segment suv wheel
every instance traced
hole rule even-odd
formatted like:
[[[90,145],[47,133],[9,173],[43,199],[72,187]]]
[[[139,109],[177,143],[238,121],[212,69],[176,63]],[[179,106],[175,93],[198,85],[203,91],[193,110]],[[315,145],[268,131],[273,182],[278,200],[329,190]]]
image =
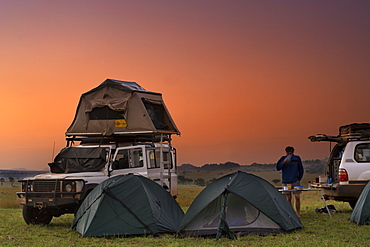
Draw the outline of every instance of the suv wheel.
[[[44,209],[39,210],[41,209],[31,207],[23,206],[23,217],[26,223],[35,225],[38,224],[42,224],[46,225],[50,223],[53,217],[51,213]]]

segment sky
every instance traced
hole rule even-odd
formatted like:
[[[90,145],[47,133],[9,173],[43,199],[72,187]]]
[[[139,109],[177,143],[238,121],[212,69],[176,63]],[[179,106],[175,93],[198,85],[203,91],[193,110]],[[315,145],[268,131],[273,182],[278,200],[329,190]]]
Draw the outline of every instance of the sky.
[[[160,92],[181,134],[172,138],[178,154],[178,164],[192,164],[196,166],[233,162],[243,165],[255,163],[275,163],[284,153],[284,148],[289,145],[294,147],[303,160],[328,158],[330,147],[328,143],[310,143],[308,136],[321,133],[337,136],[340,125],[370,122],[370,1],[326,0],[299,1],[295,0],[186,0],[91,0],[87,1],[13,0],[0,0],[0,169],[47,169],[47,165],[66,143],[64,134],[71,123],[81,94],[97,86],[107,78],[136,82],[148,91]]]

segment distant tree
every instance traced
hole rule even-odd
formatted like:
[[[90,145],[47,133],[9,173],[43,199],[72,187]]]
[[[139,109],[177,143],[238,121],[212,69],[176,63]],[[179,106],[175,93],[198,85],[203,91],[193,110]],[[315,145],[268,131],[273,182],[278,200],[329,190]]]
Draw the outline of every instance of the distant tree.
[[[5,181],[5,179],[4,178],[0,178],[0,182],[2,186]]]
[[[11,183],[11,187],[12,185],[13,187],[14,179],[13,177],[9,177],[9,182]]]
[[[202,186],[202,187],[206,185],[206,183],[204,179],[203,178],[199,178],[194,181],[197,186]]]
[[[179,184],[188,184],[193,183],[193,180],[189,178],[187,178],[184,176],[180,176],[182,175],[178,176],[178,180]]]
[[[280,179],[273,179],[272,181],[275,185],[281,181]]]

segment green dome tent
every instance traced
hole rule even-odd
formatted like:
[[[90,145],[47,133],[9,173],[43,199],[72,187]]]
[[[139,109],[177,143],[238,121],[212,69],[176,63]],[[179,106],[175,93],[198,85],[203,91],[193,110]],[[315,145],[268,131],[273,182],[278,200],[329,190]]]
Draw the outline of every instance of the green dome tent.
[[[264,234],[284,232],[303,227],[300,220],[291,206],[282,194],[273,186],[265,180],[255,175],[239,171],[216,180],[205,188],[196,198],[190,206],[181,223],[179,233],[183,235],[199,236],[200,235],[214,235],[218,238],[224,235],[230,238],[235,238],[235,233],[245,234],[250,233]]]
[[[145,177],[131,174],[113,177],[99,184],[86,198],[77,212],[71,228],[81,233],[83,237],[88,236],[108,236],[153,234],[166,233],[175,233],[184,215],[183,211],[173,197],[163,188],[155,182]]]
[[[350,217],[350,220],[358,224],[358,225],[362,225],[366,224],[366,225],[370,224],[370,193],[369,195],[370,187],[370,182],[368,182],[366,186],[364,188],[358,199],[356,204]]]

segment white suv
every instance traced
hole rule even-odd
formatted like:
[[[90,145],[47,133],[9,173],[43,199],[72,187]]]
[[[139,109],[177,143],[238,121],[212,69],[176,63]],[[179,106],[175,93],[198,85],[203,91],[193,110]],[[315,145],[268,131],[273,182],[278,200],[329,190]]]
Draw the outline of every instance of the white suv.
[[[106,143],[93,143],[89,138],[81,139],[84,143],[80,145],[67,147],[60,152],[54,160],[54,162],[49,164],[51,172],[37,175],[32,178],[26,178],[20,181],[22,184],[22,191],[17,193],[18,197],[18,201],[23,207],[23,218],[27,224],[49,224],[53,217],[58,217],[64,214],[76,213],[82,202],[91,191],[99,184],[103,181],[111,177],[119,175],[132,174],[141,175],[149,178],[156,182],[170,192],[172,196],[177,196],[177,183],[176,150],[167,142],[153,143],[155,142],[140,142],[136,143],[124,142],[115,142],[106,137]]]
[[[314,183],[313,186],[320,187],[325,198],[335,200],[349,202],[352,208],[354,207],[365,185],[369,182],[370,178],[370,124],[366,123],[364,124],[353,124],[342,126],[340,127],[338,136],[317,135],[308,137],[311,141],[316,142],[324,141],[337,143],[332,150],[327,164],[325,170],[325,176],[331,183],[326,182]]]

